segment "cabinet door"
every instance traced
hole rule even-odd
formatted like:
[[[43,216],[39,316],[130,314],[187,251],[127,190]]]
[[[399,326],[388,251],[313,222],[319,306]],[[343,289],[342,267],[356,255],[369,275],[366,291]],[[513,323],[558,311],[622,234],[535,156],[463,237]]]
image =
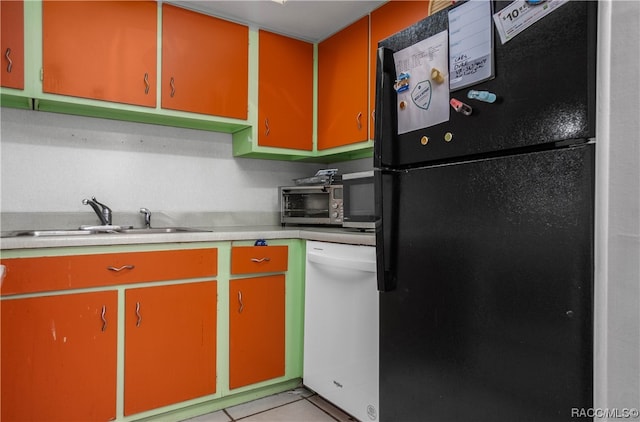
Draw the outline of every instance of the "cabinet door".
[[[124,414],[128,415],[214,393],[216,389],[216,334],[217,286],[215,281],[129,289],[125,293],[125,353]]]
[[[313,149],[313,126],[312,122],[313,108],[313,44],[261,30],[259,35],[258,134],[258,145],[265,146],[309,150]]]
[[[3,300],[1,304],[2,375],[1,380],[1,416],[3,421],[84,421],[113,420],[116,416],[117,296],[117,291],[98,292],[9,300]]]
[[[248,109],[248,27],[163,3],[162,12],[162,108],[229,117],[246,120]]]
[[[285,375],[285,275],[275,275],[271,276],[231,280],[230,285],[230,307],[229,374],[230,380],[228,386],[232,389]]]
[[[157,5],[152,1],[44,1],[42,5],[43,21],[43,92],[153,107],[156,105]]]
[[[24,5],[22,0],[15,0],[9,1],[5,0],[0,2],[0,19],[1,33],[0,44],[1,48],[0,53],[2,53],[0,75],[1,81],[1,86],[11,88],[20,89],[24,89]]]
[[[356,143],[368,140],[368,119],[367,115],[368,103],[367,91],[368,87],[368,15],[319,44],[318,51],[318,151],[334,147]]]
[[[370,64],[369,67],[369,105],[370,139],[374,139],[374,119],[376,83],[376,66],[378,42],[400,31],[425,18],[429,15],[430,8],[435,0],[421,0],[417,1],[391,1],[378,8],[371,12]]]

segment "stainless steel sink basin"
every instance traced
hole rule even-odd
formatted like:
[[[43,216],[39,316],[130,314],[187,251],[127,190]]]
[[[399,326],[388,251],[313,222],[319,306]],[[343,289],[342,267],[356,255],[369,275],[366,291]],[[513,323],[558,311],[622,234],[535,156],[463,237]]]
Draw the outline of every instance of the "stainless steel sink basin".
[[[3,233],[1,237],[43,237],[66,236],[74,236],[100,234],[160,234],[177,233],[200,232],[211,232],[209,230],[181,227],[145,228],[117,227],[102,227],[96,226],[91,228],[71,229],[67,230],[63,229],[57,230],[31,230],[19,231],[7,233]]]
[[[210,230],[180,227],[166,227],[162,228],[130,228],[119,230],[118,233],[127,234],[143,234],[166,233],[175,233],[198,232],[210,232]]]
[[[20,231],[9,233],[2,236],[7,237],[38,237],[61,236],[68,236],[85,235],[99,233],[94,231],[76,229],[78,230],[34,230]]]

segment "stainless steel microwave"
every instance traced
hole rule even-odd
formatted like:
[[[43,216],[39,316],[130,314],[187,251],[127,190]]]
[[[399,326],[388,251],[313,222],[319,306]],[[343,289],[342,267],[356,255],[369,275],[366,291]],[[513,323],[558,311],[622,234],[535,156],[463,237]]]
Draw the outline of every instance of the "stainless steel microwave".
[[[342,175],[343,191],[343,227],[366,229],[371,229],[375,228],[376,219],[374,189],[374,181],[373,170],[369,171],[346,174]]]
[[[279,187],[280,195],[281,224],[287,224],[331,225],[342,226],[343,220],[343,190],[342,185],[310,185],[306,186]]]

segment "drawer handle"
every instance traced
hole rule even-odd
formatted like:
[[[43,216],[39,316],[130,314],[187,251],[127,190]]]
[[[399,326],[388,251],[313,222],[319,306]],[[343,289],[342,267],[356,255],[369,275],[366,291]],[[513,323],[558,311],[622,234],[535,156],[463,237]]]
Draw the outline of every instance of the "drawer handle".
[[[171,77],[170,80],[170,85],[171,89],[170,96],[172,99],[174,96],[176,91],[174,77]]]
[[[106,305],[104,305],[103,304],[101,313],[102,327],[101,331],[104,332],[106,331],[107,325],[107,321],[105,317],[106,313]]]
[[[141,323],[142,318],[140,312],[140,302],[136,302],[136,308],[135,310],[137,318],[136,325],[136,327],[139,327]]]
[[[133,265],[124,265],[120,267],[116,267],[110,266],[106,268],[110,271],[119,272],[125,270],[131,270],[135,268],[135,266]]]
[[[7,48],[5,54],[5,56],[8,61],[7,72],[10,73],[11,73],[12,69],[12,65],[13,63],[10,57],[11,52],[11,48]]]
[[[265,118],[265,136],[268,136],[270,132],[270,129],[269,122],[268,118]]]
[[[362,128],[361,117],[362,119],[362,112],[359,112],[357,116],[356,117],[356,121],[358,130],[361,130]]]
[[[238,313],[242,313],[242,312],[244,308],[243,300],[242,299],[242,295],[241,291],[238,291],[238,298],[239,306]]]
[[[268,257],[265,257],[261,258],[251,258],[251,261],[255,263],[269,262],[270,260],[270,258]]]
[[[144,76],[145,90],[145,94],[147,94],[149,93],[150,85],[149,80],[148,73],[145,73]]]

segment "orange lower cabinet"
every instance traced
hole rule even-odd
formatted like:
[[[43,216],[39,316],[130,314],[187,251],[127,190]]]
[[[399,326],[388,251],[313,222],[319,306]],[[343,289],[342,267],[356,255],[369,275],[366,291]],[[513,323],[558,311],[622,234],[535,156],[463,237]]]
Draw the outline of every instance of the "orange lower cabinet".
[[[124,414],[128,415],[215,393],[216,389],[216,333],[217,287],[216,281],[201,282],[128,289],[125,293],[125,357]]]
[[[6,300],[1,301],[1,421],[104,421],[116,419],[117,312],[117,291],[104,291],[98,292]]]
[[[269,276],[240,279],[235,279],[230,282],[230,307],[229,382],[230,389],[241,387],[285,375],[285,275],[280,275]]]

